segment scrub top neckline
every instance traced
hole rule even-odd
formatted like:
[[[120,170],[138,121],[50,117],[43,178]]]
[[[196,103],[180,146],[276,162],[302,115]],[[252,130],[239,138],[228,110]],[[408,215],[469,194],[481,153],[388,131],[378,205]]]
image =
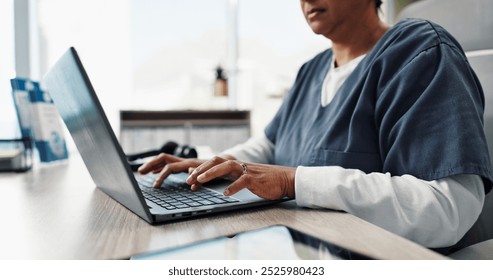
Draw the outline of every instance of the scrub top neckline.
[[[320,92],[320,106],[325,109],[334,99],[349,77],[359,65],[363,59],[368,55],[366,54],[361,55],[353,59],[347,63],[339,67],[335,67],[335,62],[333,58],[333,52],[330,58],[329,66],[322,83],[322,86]]]

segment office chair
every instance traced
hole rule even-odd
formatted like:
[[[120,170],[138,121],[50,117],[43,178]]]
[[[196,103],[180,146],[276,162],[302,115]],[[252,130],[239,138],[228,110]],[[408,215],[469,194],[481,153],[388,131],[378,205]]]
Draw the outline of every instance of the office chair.
[[[422,0],[413,3],[405,7],[398,15],[396,21],[406,18],[419,18],[428,19],[446,28],[459,42],[466,52],[478,50],[482,50],[493,49],[493,21],[491,14],[493,10],[493,1],[489,0]]]
[[[460,260],[493,260],[493,239],[474,244],[449,255],[447,256],[453,259]]]
[[[493,0],[421,0],[406,6],[399,14],[396,20],[407,18],[421,18],[428,19],[444,27],[456,38],[463,48],[471,66],[477,75],[481,83],[485,97],[484,128],[488,145],[490,158],[493,163],[493,31],[493,16]],[[457,244],[462,249],[449,256],[453,258],[463,259],[493,259],[493,191],[486,196],[482,212],[474,225]]]
[[[467,246],[481,242],[474,247],[461,249],[469,253],[461,254],[456,254],[450,255],[458,258],[462,257],[482,259],[486,259],[493,256],[493,240],[482,242],[493,238],[493,190],[486,197],[482,212],[474,225],[460,242],[461,247]],[[481,83],[485,96],[484,128],[489,150],[490,157],[493,161],[493,49],[480,52],[468,56],[469,62],[476,73]],[[472,256],[476,253],[476,257]]]

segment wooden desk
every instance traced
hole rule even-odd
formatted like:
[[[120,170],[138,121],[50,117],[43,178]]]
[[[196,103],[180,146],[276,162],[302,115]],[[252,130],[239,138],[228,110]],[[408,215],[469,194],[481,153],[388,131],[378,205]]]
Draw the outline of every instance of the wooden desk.
[[[247,210],[155,226],[150,225],[110,198],[96,188],[79,156],[73,154],[67,163],[49,166],[38,166],[28,173],[0,173],[0,219],[2,223],[0,234],[0,259],[126,259],[132,255],[186,244],[197,241],[277,224],[286,225],[356,251],[378,258],[387,259],[438,259],[442,256],[349,214],[326,210],[311,210],[297,207],[294,201],[255,210]]]

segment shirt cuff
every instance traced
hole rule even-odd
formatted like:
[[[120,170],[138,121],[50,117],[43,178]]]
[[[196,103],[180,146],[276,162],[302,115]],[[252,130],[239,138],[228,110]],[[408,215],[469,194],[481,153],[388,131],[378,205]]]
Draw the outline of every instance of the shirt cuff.
[[[336,189],[331,182],[335,183],[337,180],[330,179],[331,176],[337,176],[337,170],[344,168],[336,166],[314,167],[308,167],[300,166],[296,168],[295,183],[295,192],[296,202],[298,206],[313,208],[331,208],[339,210],[341,206],[340,195],[331,195],[331,189],[336,192]],[[330,174],[330,176],[323,176],[326,174]]]

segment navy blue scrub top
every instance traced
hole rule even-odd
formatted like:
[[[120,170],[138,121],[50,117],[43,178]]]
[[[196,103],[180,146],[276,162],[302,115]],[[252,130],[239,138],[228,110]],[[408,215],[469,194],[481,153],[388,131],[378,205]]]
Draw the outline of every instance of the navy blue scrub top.
[[[400,22],[386,32],[376,45],[360,63],[339,89],[331,102],[325,108],[321,104],[322,85],[332,60],[332,50],[326,50],[302,66],[291,90],[274,118],[265,130],[266,137],[275,145],[275,164],[289,166],[337,166],[361,170],[367,173],[376,172],[389,173],[393,176],[408,174],[424,180],[434,180],[458,174],[477,174],[484,179],[486,192],[490,190],[493,180],[488,150],[483,127],[484,95],[478,79],[470,66],[460,45],[449,33],[439,26],[424,20],[409,19]]]

